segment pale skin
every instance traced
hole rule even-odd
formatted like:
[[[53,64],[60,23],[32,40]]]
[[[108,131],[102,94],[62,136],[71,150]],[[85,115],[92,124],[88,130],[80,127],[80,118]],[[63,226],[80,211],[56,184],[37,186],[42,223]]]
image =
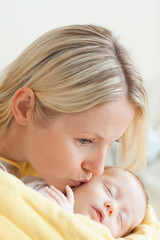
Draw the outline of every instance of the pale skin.
[[[105,173],[101,176],[95,176],[87,183],[77,187],[73,189],[74,195],[71,189],[67,185],[66,190],[66,196],[54,187],[46,188],[47,197],[48,197],[57,204],[62,207],[69,211],[87,216],[93,220],[103,224],[108,227],[112,234],[115,238],[124,236],[134,229],[137,226],[141,223],[145,215],[146,209],[146,198],[142,187],[136,178],[128,172],[121,169],[114,168],[105,171]]]
[[[119,140],[127,129],[133,118],[135,113],[135,108],[127,99],[123,99],[102,104],[83,112],[76,114],[61,114],[55,117],[54,120],[49,120],[49,124],[45,127],[33,121],[33,114],[35,103],[35,96],[32,90],[27,87],[23,87],[16,91],[12,100],[12,109],[14,117],[7,134],[4,138],[0,140],[0,156],[19,162],[29,162],[49,186],[53,185],[64,193],[65,191],[65,186],[68,185],[72,187],[80,185],[83,182],[88,182],[93,175],[96,176],[103,175],[105,158],[113,142]]]

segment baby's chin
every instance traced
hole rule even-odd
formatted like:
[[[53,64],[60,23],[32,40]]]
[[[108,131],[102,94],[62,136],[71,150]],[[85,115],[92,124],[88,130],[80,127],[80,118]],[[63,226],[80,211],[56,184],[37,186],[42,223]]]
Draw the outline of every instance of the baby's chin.
[[[112,231],[108,228],[110,231],[113,238],[120,238],[125,236],[126,235],[128,234],[126,234],[124,235],[124,232],[121,232],[119,231],[115,233],[115,231]],[[106,225],[106,227],[107,227],[107,226]]]

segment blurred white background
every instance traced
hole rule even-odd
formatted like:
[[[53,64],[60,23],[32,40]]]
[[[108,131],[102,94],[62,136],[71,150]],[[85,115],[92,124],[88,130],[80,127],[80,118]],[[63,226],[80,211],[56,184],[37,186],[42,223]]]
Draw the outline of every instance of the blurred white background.
[[[113,31],[130,53],[146,84],[149,96],[150,110],[150,124],[152,132],[150,139],[149,152],[149,156],[150,164],[142,177],[146,185],[149,192],[151,202],[154,206],[157,214],[160,216],[160,209],[159,205],[160,199],[160,188],[159,184],[160,180],[160,139],[159,135],[160,131],[160,71],[160,0],[0,0],[0,71],[20,54],[22,50],[43,33],[53,28],[71,24],[92,24],[101,25]]]
[[[159,65],[160,61],[160,0],[74,0],[0,0],[0,71],[20,54],[22,50],[43,33],[53,28],[65,25],[74,24],[94,24],[101,25],[108,28],[115,33],[115,34],[126,47],[130,53],[137,66],[137,67],[146,83],[148,90],[151,86],[157,93],[157,87],[156,82],[160,80],[160,69]],[[156,107],[152,106],[151,124],[157,127],[157,117],[160,117]],[[154,104],[154,99],[150,101]]]
[[[0,70],[11,61],[26,47],[34,40],[46,31],[59,26],[73,24],[99,24],[110,29],[117,35],[132,54],[142,75],[147,80],[160,78],[160,69],[159,65],[160,59],[160,0],[75,0],[0,0],[0,64]]]

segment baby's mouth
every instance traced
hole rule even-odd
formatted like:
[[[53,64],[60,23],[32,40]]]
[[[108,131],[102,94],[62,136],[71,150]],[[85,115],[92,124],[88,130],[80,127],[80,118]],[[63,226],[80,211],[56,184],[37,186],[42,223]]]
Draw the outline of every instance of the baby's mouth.
[[[102,223],[103,220],[105,216],[103,210],[100,209],[92,206],[92,207],[95,212],[96,216],[94,220],[98,221],[98,222]]]

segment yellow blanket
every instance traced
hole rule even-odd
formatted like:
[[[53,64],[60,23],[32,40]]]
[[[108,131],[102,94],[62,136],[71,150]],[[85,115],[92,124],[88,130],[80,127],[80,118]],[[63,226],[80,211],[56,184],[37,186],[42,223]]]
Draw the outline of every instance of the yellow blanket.
[[[55,205],[48,199],[37,192],[27,187],[15,177],[7,173],[0,170],[0,240],[42,240],[40,239],[48,240],[113,240],[113,239],[108,229],[103,225],[93,221],[86,217],[81,215],[73,215]],[[160,225],[154,213],[153,209],[149,206],[144,222],[131,234],[126,237],[118,239],[125,240],[160,240]]]

